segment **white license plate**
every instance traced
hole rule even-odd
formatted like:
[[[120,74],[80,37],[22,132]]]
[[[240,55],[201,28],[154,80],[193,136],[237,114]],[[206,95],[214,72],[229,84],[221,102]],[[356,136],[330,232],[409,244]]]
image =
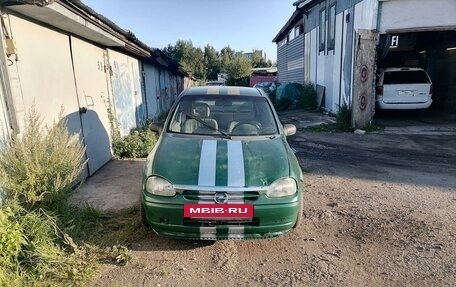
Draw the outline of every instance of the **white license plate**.
[[[412,91],[408,90],[404,90],[402,91],[398,91],[398,94],[401,95],[412,95],[415,93]]]

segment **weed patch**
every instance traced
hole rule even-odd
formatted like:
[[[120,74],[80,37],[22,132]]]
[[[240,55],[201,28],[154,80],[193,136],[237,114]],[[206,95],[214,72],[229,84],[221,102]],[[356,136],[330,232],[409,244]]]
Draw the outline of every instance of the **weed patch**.
[[[307,83],[303,85],[302,90],[302,94],[299,100],[299,106],[305,110],[315,110],[317,107],[317,95],[316,90],[313,84],[311,83]]]
[[[69,193],[78,183],[85,163],[83,159],[84,149],[79,137],[70,135],[66,129],[66,123],[62,120],[49,127],[43,127],[39,114],[33,109],[28,115],[22,135],[14,135],[11,145],[0,151],[0,173],[3,182],[2,189],[4,193],[0,206],[0,286],[84,286],[96,272],[100,262],[109,262],[117,264],[127,264],[133,256],[125,245],[131,240],[143,235],[144,229],[139,228],[139,211],[132,210],[117,214],[104,214],[88,206],[71,206],[68,202]]]
[[[346,105],[344,104],[343,106],[339,107],[339,110],[335,116],[336,116],[336,123],[327,124],[323,124],[315,126],[307,127],[306,130],[318,132],[353,132],[354,130],[351,126],[351,112],[350,108]]]
[[[123,139],[114,140],[113,144],[113,148],[115,156],[119,158],[133,158],[146,157],[153,147],[157,141],[157,137],[156,134],[146,127],[138,130],[135,130],[129,135]]]
[[[83,170],[85,163],[83,159],[85,150],[77,135],[73,136],[68,133],[65,120],[61,120],[50,127],[43,127],[42,120],[33,107],[26,120],[25,128],[22,135],[13,135],[11,146],[4,148],[0,154],[0,168],[3,175],[3,188],[8,197],[18,201],[27,209],[33,208],[35,204],[45,201],[46,205],[60,201],[72,188]]]

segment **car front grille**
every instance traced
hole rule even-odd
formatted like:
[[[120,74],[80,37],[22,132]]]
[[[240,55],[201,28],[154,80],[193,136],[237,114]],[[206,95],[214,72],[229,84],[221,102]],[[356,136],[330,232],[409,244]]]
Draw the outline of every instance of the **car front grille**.
[[[196,201],[203,202],[208,202],[213,203],[215,195],[218,191],[205,191],[187,190],[183,190],[182,194],[186,200]],[[228,203],[233,202],[252,202],[258,199],[260,193],[257,191],[246,191],[244,192],[225,192],[228,196]]]

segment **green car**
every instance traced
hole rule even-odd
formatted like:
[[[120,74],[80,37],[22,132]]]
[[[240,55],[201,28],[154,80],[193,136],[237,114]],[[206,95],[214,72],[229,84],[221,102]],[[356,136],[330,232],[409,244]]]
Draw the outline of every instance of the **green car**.
[[[143,223],[150,227],[159,235],[178,238],[211,240],[228,239],[265,238],[281,235],[298,226],[302,215],[302,201],[303,175],[296,157],[286,141],[286,136],[296,133],[296,127],[292,125],[282,125],[268,97],[261,91],[255,88],[215,86],[189,88],[183,91],[173,106],[161,131],[160,138],[148,157],[143,174],[141,198],[141,216]]]

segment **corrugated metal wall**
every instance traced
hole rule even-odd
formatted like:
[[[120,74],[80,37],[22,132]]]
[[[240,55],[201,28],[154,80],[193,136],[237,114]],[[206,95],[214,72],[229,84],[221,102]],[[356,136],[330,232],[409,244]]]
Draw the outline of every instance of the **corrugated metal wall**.
[[[288,43],[287,56],[287,67],[288,73],[287,72],[288,82],[294,82],[304,84],[304,34],[302,34],[297,37]]]
[[[292,40],[288,43],[278,48],[277,60],[278,66],[278,81],[282,83],[289,83],[293,82],[300,83],[304,83],[304,34],[302,34]]]
[[[286,44],[277,48],[277,71],[278,81],[281,83],[287,83],[288,81],[287,57],[287,50],[288,46]]]

